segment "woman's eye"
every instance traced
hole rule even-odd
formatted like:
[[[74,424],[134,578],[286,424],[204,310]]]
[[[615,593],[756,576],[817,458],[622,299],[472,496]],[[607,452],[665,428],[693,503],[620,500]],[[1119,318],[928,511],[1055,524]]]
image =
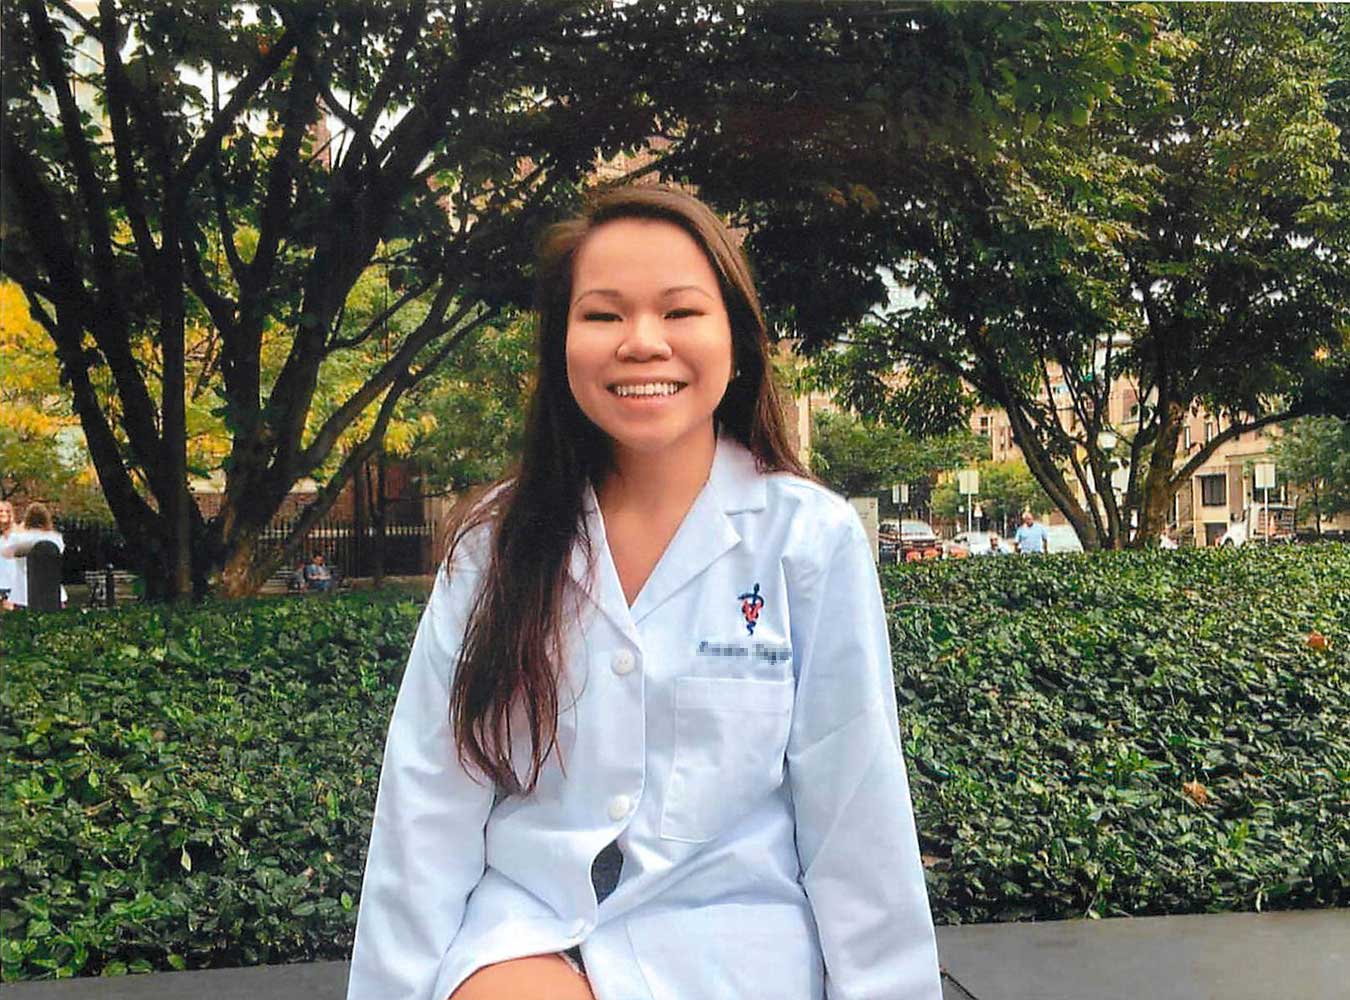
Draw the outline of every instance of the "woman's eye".
[[[590,312],[583,314],[583,320],[590,322],[612,322],[617,321],[621,318],[616,313],[608,312]]]
[[[671,310],[666,313],[666,318],[671,319],[680,319],[700,315],[696,309],[677,309]]]

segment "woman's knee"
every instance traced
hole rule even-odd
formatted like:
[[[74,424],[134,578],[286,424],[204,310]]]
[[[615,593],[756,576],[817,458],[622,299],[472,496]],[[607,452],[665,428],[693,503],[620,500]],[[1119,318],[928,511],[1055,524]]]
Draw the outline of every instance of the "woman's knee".
[[[451,996],[448,1000],[595,1000],[584,976],[575,970],[567,960],[557,953],[515,959],[487,966],[472,974]]]

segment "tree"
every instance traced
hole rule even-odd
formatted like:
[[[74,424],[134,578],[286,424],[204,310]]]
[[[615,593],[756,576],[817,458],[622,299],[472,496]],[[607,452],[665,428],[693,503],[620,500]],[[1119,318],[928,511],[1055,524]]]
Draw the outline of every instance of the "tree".
[[[938,474],[965,465],[983,450],[983,440],[968,432],[918,439],[900,429],[862,420],[846,412],[823,410],[813,415],[811,468],[832,490],[849,497],[870,495],[899,483],[910,484],[916,502],[927,491]]]
[[[455,492],[495,480],[508,472],[512,462],[518,458],[523,437],[525,406],[534,369],[533,324],[526,313],[507,313],[498,324],[480,329],[467,349],[448,361],[422,388],[416,401],[417,431],[411,454],[421,468],[428,490]]]
[[[45,347],[46,334],[30,316],[21,291],[14,283],[0,281],[0,357],[4,357],[5,371],[0,381],[0,499],[8,500],[20,494],[57,504],[61,514],[81,514],[104,518],[108,516],[82,444],[79,423],[70,410],[57,364]]]
[[[664,72],[701,44],[708,13],[591,3],[354,2],[343,5],[195,3],[176,11],[150,0],[103,0],[92,16],[73,3],[30,0],[4,6],[3,73],[7,105],[0,150],[5,195],[3,273],[23,287],[31,312],[50,337],[109,506],[142,565],[152,598],[200,592],[218,568],[227,594],[249,592],[287,557],[357,469],[378,451],[399,401],[508,301],[524,299],[522,270],[538,223],[569,205],[596,158],[635,147],[658,129],[658,109],[642,86],[642,74]],[[192,330],[207,331],[201,369],[215,384],[229,438],[220,515],[204,519],[188,493]],[[319,421],[313,419],[325,372],[384,331],[388,317],[415,302],[425,303],[419,323],[390,346],[389,358]],[[280,552],[260,551],[257,537],[299,477],[322,475],[320,493]],[[374,261],[389,266],[393,295],[387,309],[356,330],[344,323],[354,286]],[[340,441],[364,418],[370,430],[333,457]],[[402,239],[391,260],[376,257]]]
[[[744,214],[762,266],[818,354],[818,371],[846,405],[876,419],[922,430],[959,422],[969,395],[1005,410],[1030,471],[1090,548],[1128,545],[1131,514],[1138,515],[1137,546],[1156,541],[1175,492],[1224,442],[1304,413],[1350,409],[1350,267],[1345,186],[1345,97],[1329,67],[1340,57],[1330,40],[1344,15],[1314,8],[1226,5],[1112,8],[1066,4],[1060,8],[986,12],[995,29],[985,59],[993,78],[966,82],[973,101],[983,94],[991,126],[988,148],[938,147],[906,163],[904,141],[893,134],[906,91],[881,77],[856,98],[874,114],[835,118],[828,145],[815,122],[780,136],[788,166],[770,165],[751,146],[720,183],[709,157],[690,175]],[[1183,463],[1177,457],[1185,415],[1200,408],[1223,417],[1222,431]],[[859,79],[821,77],[809,91],[817,105],[843,104],[862,89]],[[790,197],[767,200],[746,180],[758,171],[791,170]],[[1138,399],[1137,419],[1119,422],[1108,413],[1109,393],[1124,378]],[[1107,487],[1114,460],[1129,469],[1122,497]],[[1036,62],[1067,69],[1062,83],[1036,77]],[[906,299],[889,294],[887,278],[913,293]],[[1021,38],[1019,53],[1004,50],[1010,38]]]
[[[1302,418],[1287,425],[1275,439],[1271,448],[1271,455],[1280,476],[1305,493],[1310,502],[1317,535],[1322,534],[1322,520],[1350,510],[1350,421],[1325,416]]]

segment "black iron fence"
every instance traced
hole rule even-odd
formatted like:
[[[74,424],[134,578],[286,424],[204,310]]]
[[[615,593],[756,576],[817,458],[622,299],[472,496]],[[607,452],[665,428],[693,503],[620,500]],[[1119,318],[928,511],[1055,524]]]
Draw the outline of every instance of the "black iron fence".
[[[58,519],[57,528],[63,536],[62,583],[83,583],[85,571],[104,570],[109,565],[123,569],[134,568],[126,541],[119,531],[110,524],[74,518]]]
[[[62,564],[62,580],[66,583],[84,583],[86,571],[103,570],[110,566],[136,572],[139,568],[123,536],[113,525],[78,519],[61,519],[56,526],[63,536],[65,548]],[[338,569],[344,577],[373,576],[380,543],[375,527],[324,517],[309,529],[295,557],[295,563],[308,562],[314,551],[322,552],[327,562]],[[388,575],[421,575],[432,571],[433,525],[424,522],[390,524],[385,527],[383,543],[384,573]],[[298,519],[275,519],[261,535],[259,545],[279,548],[290,536]]]
[[[402,523],[385,525],[382,544],[374,526],[323,518],[310,528],[293,559],[294,566],[308,561],[316,551],[322,553],[327,563],[338,570],[344,578],[373,576],[378,552],[383,552],[383,570],[386,575],[419,575],[431,572],[433,531],[430,523]],[[292,520],[275,519],[262,534],[258,544],[278,548],[291,536],[299,518]]]

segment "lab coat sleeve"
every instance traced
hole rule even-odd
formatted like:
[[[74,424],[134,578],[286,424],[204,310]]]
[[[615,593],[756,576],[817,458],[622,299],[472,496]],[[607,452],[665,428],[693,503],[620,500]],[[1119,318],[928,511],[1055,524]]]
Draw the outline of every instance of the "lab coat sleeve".
[[[821,547],[824,565],[793,608],[793,643],[797,666],[797,690],[787,754],[802,882],[817,923],[825,965],[828,1000],[940,1000],[941,991],[935,941],[902,752],[885,612],[870,544],[851,509]]]
[[[363,883],[348,986],[347,1000],[446,1000],[432,995],[443,958],[461,925],[468,896],[482,877],[485,861],[484,832],[494,793],[492,782],[477,775],[479,784],[458,763],[448,716],[450,684],[479,573],[458,563],[451,575],[442,567],[416,634],[389,727]]]

